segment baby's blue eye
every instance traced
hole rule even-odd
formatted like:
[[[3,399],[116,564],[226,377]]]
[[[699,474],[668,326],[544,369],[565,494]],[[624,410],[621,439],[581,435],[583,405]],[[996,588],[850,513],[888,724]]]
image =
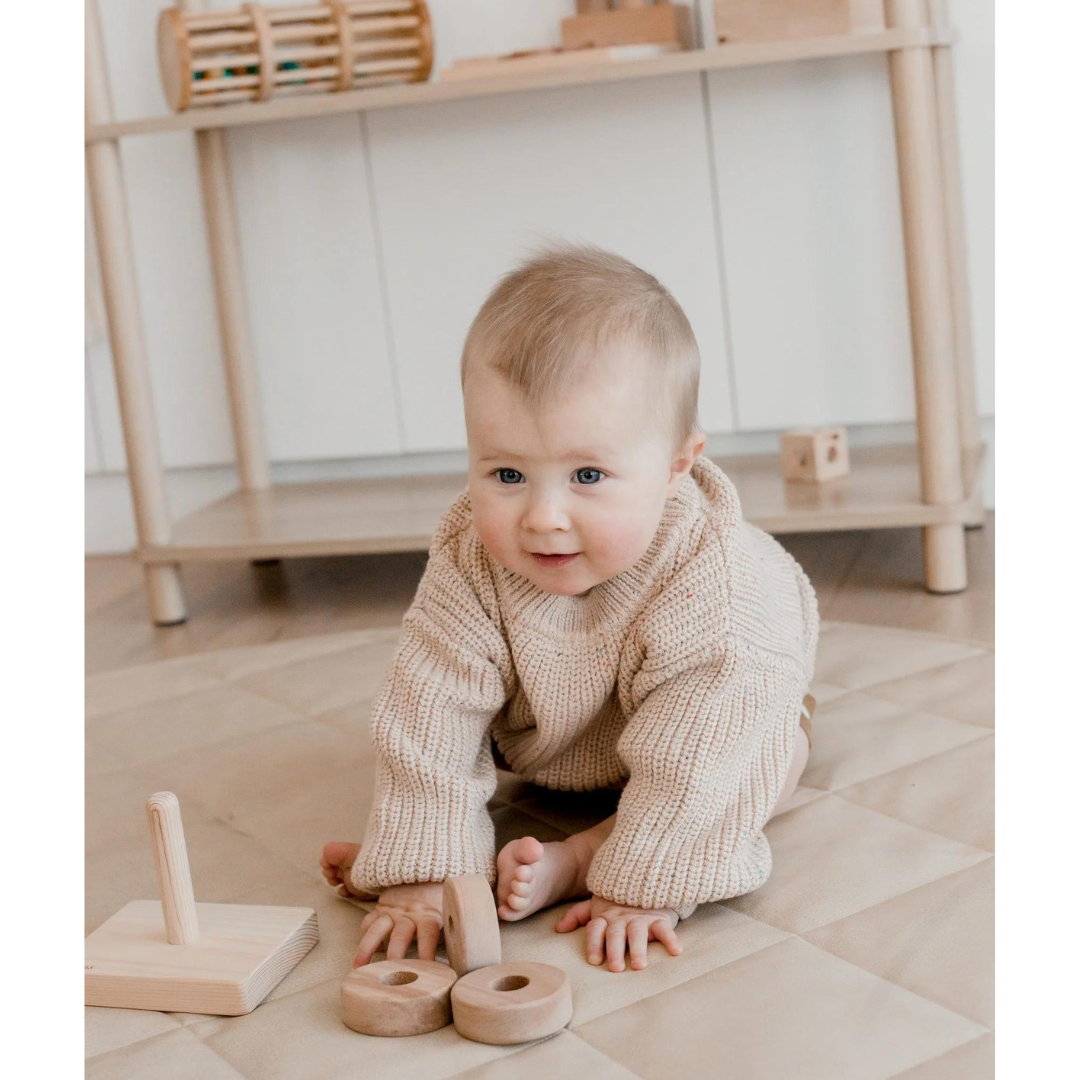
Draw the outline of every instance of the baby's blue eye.
[[[501,481],[512,484],[519,483],[522,478],[522,474],[516,470],[508,468],[501,468],[496,471],[496,475],[500,478]],[[511,474],[516,479],[511,479],[508,481],[504,480],[502,475],[507,473]]]
[[[598,482],[602,474],[600,470],[593,468],[584,468],[577,470],[579,481],[587,485],[592,485]],[[583,475],[595,477],[595,479],[587,479],[581,480],[582,473]]]

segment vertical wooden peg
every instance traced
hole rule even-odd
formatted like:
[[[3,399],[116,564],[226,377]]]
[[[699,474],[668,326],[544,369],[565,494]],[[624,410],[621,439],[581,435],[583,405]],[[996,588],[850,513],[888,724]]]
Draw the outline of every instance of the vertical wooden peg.
[[[150,796],[147,802],[147,814],[167,940],[170,944],[181,945],[194,943],[199,937],[199,928],[185,840],[178,799],[172,792],[159,792]]]

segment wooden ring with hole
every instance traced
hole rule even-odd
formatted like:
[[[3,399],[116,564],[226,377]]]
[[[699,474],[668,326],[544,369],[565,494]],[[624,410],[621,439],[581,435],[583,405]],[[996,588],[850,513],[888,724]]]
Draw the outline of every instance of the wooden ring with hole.
[[[509,1045],[546,1037],[568,1025],[573,1013],[570,983],[564,971],[551,965],[535,962],[514,962],[477,969],[458,979],[451,989],[451,1004],[454,1025],[459,1034],[474,1041],[497,1045]]]
[[[501,960],[501,945],[498,914],[490,883],[484,875],[472,874],[446,878],[444,882],[442,898],[443,928],[446,952],[449,963],[459,977],[475,969],[499,964]]]
[[[397,960],[383,960],[355,968],[346,975],[341,984],[342,1019],[347,1027],[363,1034],[394,1037],[420,1034],[444,1027],[451,1022],[450,992],[458,977],[448,965],[435,961],[405,958]]]

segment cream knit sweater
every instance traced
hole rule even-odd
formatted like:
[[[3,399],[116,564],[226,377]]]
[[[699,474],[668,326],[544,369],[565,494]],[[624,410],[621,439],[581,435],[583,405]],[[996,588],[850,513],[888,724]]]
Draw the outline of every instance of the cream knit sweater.
[[[376,788],[361,851],[352,871],[353,886],[376,893],[391,884],[440,881],[448,876],[479,873],[496,882],[494,827],[486,806],[497,786],[491,739],[515,772],[535,784],[567,791],[622,788],[613,832],[596,853],[586,880],[592,893],[634,907],[675,909],[683,919],[699,904],[750,892],[769,878],[772,856],[762,828],[778,798],[795,750],[800,704],[811,680],[819,625],[816,599],[805,573],[774,539],[743,520],[734,485],[711,459],[700,455],[665,510],[649,549],[632,567],[577,596],[549,594],[492,559],[473,527],[468,490],[458,496],[439,521],[416,597],[404,617],[399,646],[373,707],[372,730],[377,753]]]

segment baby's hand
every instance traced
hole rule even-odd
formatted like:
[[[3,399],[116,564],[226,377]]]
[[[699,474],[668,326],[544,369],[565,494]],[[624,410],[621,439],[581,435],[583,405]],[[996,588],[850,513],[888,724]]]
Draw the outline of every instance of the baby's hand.
[[[386,959],[400,959],[404,957],[415,933],[417,941],[417,951],[420,959],[434,960],[442,926],[442,882],[396,885],[385,888],[379,897],[377,906],[366,915],[361,925],[362,937],[353,962],[353,968],[366,965],[381,947],[389,933]]]
[[[587,961],[592,964],[603,964],[605,947],[610,971],[625,970],[625,951],[629,945],[631,969],[645,968],[647,942],[654,939],[662,942],[672,956],[681,954],[681,946],[674,931],[679,916],[672,909],[645,909],[623,905],[594,895],[570,908],[554,927],[559,932],[569,932],[586,925],[585,943]]]

